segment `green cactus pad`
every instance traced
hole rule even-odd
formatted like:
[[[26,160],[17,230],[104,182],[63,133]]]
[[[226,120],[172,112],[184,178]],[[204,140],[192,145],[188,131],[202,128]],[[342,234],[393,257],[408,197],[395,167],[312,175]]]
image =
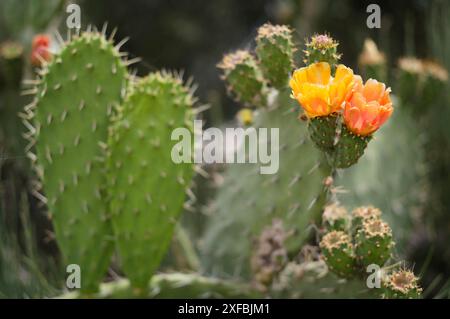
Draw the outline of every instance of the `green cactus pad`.
[[[265,81],[254,57],[247,51],[240,50],[224,56],[223,61],[217,66],[224,71],[222,77],[227,83],[227,90],[230,95],[238,101],[242,103],[246,106],[264,106],[267,102],[267,90]]]
[[[155,73],[135,82],[128,93],[125,101],[112,127],[108,143],[110,150],[108,161],[109,186],[111,190],[111,209],[113,226],[124,271],[134,287],[143,289],[159,265],[168,248],[175,225],[185,203],[185,194],[193,175],[193,164],[187,163],[176,164],[171,158],[172,148],[178,142],[171,140],[172,131],[176,128],[185,128],[192,136],[193,112],[191,108],[194,101],[189,89],[183,85],[181,79],[166,73]]]
[[[353,250],[351,239],[344,231],[331,231],[323,237],[320,243],[320,247],[326,263],[330,270],[341,277],[348,278],[355,276],[356,262]]]
[[[392,247],[394,246],[392,239],[392,231],[388,224],[380,219],[365,219],[362,226],[358,231],[355,237],[355,250],[358,262],[358,263],[364,267],[375,264],[381,268],[391,256]]]
[[[322,116],[311,118],[308,123],[308,128],[309,134],[311,139],[320,150],[330,153],[334,151],[334,145],[337,133],[337,125],[338,115],[330,115],[328,116]]]
[[[347,168],[353,165],[358,162],[359,158],[363,155],[366,147],[369,142],[372,138],[371,136],[360,136],[356,135],[349,131],[345,125],[342,125],[341,134],[340,132],[339,141],[334,151],[333,158],[334,164],[336,168]]]
[[[109,115],[114,105],[121,102],[121,91],[125,87],[127,75],[126,68],[114,46],[101,35],[96,33],[85,33],[70,42],[56,55],[46,69],[37,93],[34,110],[34,119],[37,159],[37,170],[43,179],[44,192],[48,199],[48,206],[54,224],[57,241],[64,257],[65,264],[78,264],[81,268],[81,289],[87,292],[96,290],[98,282],[102,280],[109,263],[113,245],[108,210],[104,197],[104,173],[103,152],[98,143],[106,141],[109,122]]]
[[[286,87],[290,72],[292,71],[293,65],[293,54],[295,50],[292,40],[292,31],[287,26],[275,25],[268,23],[261,26],[258,30],[258,35],[256,39],[256,52],[260,65],[261,70],[265,78],[274,88],[281,89]]]
[[[260,173],[261,163],[229,164],[225,172],[223,184],[218,191],[216,199],[211,205],[211,216],[207,224],[201,247],[203,265],[208,273],[240,276],[251,278],[250,259],[252,251],[252,241],[259,236],[264,228],[271,224],[274,218],[281,219],[287,232],[293,230],[297,231],[285,241],[289,253],[297,252],[309,236],[310,222],[320,223],[325,197],[323,180],[330,174],[330,168],[322,154],[307,137],[306,123],[297,119],[296,113],[298,109],[295,101],[290,99],[288,89],[281,92],[271,108],[257,109],[254,120],[254,128],[279,128],[279,169],[277,173],[264,175]],[[241,240],[236,245],[236,238]]]
[[[422,288],[418,285],[418,279],[412,272],[408,270],[403,269],[394,272],[386,277],[383,281],[383,291],[384,289],[383,297],[389,299],[415,299],[420,298],[422,292]]]
[[[349,227],[350,223],[350,217],[345,207],[334,204],[326,206],[322,215],[322,222],[325,227],[328,231],[336,230],[337,231],[347,231]]]

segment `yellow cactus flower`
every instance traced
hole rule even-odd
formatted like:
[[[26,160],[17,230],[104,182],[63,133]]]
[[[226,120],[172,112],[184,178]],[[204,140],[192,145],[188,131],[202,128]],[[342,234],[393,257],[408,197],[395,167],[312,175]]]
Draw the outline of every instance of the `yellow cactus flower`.
[[[351,69],[343,65],[338,65],[334,79],[331,75],[331,68],[329,64],[325,62],[319,62],[299,69],[294,72],[290,81],[290,86],[292,90],[292,97],[298,101],[309,118],[313,118],[319,116],[326,116],[332,113],[340,111],[343,107],[343,101],[350,95],[354,77]]]

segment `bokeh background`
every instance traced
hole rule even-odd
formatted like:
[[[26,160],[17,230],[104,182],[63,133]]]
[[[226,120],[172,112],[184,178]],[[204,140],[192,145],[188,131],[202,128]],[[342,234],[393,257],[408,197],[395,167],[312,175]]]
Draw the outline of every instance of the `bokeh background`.
[[[74,1],[81,6],[83,28],[90,24],[101,27],[106,20],[110,29],[117,27],[116,39],[131,37],[122,49],[134,56],[142,57],[142,61],[134,66],[139,76],[161,68],[183,70],[186,76],[192,76],[198,85],[197,95],[202,103],[211,105],[205,114],[206,125],[219,127],[233,123],[240,106],[228,97],[216,66],[224,54],[239,48],[252,48],[257,28],[266,22],[289,25],[295,29],[295,37],[299,47],[304,48],[304,38],[318,32],[328,32],[340,42],[339,50],[343,55],[342,62],[356,70],[360,68],[358,62],[365,39],[371,38],[385,55],[388,68],[387,83],[394,88],[394,94],[400,95],[398,59],[406,56],[430,60],[440,64],[441,74],[450,69],[450,6],[447,1],[433,0],[396,1],[268,0],[189,0],[132,0],[128,1],[110,0]],[[17,114],[31,99],[23,94],[23,80],[32,79],[34,75],[29,58],[33,36],[40,33],[52,34],[56,30],[65,35],[66,5],[70,2],[59,0],[1,0],[0,5],[0,297],[43,297],[57,294],[64,278],[57,245],[52,234],[51,222],[47,219],[45,207],[39,204],[32,191],[34,179],[24,152],[25,144],[21,135],[25,131]],[[421,158],[420,174],[404,188],[417,204],[412,208],[400,209],[402,216],[393,218],[394,231],[405,232],[400,240],[402,254],[409,260],[414,261],[413,267],[421,275],[426,297],[448,297],[450,290],[450,132],[450,100],[448,96],[448,81],[443,77],[438,89],[422,105],[411,92],[410,110],[414,125],[409,126],[409,139],[402,140],[405,147],[415,148],[418,140],[421,144],[419,152],[411,151],[408,158],[402,157],[403,170],[398,172],[398,178],[403,179],[402,172],[416,169],[417,159]],[[202,212],[214,195],[214,190],[209,181],[199,178],[197,185],[197,212],[189,213],[189,221],[185,221],[190,237],[201,238],[206,218]],[[381,29],[370,29],[366,26],[367,6],[372,3],[380,4],[382,14]],[[367,175],[360,174],[358,178],[383,187],[383,169],[371,174],[368,167]],[[177,264],[175,248],[162,266],[170,268]],[[121,271],[113,267],[108,276],[112,277]],[[296,64],[301,65],[302,53],[299,49]],[[418,188],[417,192],[411,194],[412,184]]]

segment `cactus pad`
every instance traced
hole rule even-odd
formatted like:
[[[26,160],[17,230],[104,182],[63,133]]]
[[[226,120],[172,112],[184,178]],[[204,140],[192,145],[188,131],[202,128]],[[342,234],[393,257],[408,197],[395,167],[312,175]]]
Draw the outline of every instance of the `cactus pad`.
[[[267,101],[266,83],[254,57],[248,52],[248,51],[240,50],[224,56],[223,61],[217,66],[224,71],[222,77],[227,83],[227,90],[230,95],[238,101],[242,103],[246,106],[262,106],[266,105]]]
[[[311,139],[319,149],[328,153],[333,152],[335,146],[335,142],[336,136],[338,116],[336,115],[330,115],[328,116],[321,116],[310,119],[308,123],[308,128],[309,134]]]
[[[340,231],[331,231],[322,238],[320,245],[324,258],[330,270],[340,276],[346,278],[355,276],[356,260],[354,254],[351,238],[344,232]]]
[[[360,136],[356,135],[349,131],[345,125],[342,125],[342,129],[339,137],[339,141],[336,147],[334,155],[334,163],[336,168],[346,168],[351,166],[356,163],[363,154],[366,147],[368,143],[372,138],[371,136]]]
[[[122,90],[126,84],[126,68],[114,46],[101,35],[96,33],[85,33],[81,36],[76,37],[63,48],[60,53],[54,56],[44,73],[35,101],[34,119],[37,159],[37,170],[43,181],[45,194],[48,199],[48,206],[55,228],[57,240],[66,264],[78,264],[81,268],[81,289],[87,292],[96,290],[98,282],[102,279],[108,266],[113,244],[109,221],[109,214],[104,197],[103,151],[98,143],[107,140],[107,128],[109,124],[109,115],[114,105],[120,103]]]
[[[176,141],[171,141],[171,134],[174,128],[185,128],[192,133],[193,115],[192,106],[194,101],[188,88],[184,86],[179,78],[166,73],[154,73],[143,79],[136,81],[129,91],[125,101],[114,121],[109,138],[110,153],[108,158],[109,184],[111,191],[111,209],[113,226],[124,271],[130,279],[132,286],[143,289],[157,268],[169,245],[175,225],[185,203],[185,194],[193,175],[193,165],[189,163],[175,164],[171,157],[171,151]]]
[[[340,58],[340,54],[337,53],[338,42],[333,39],[333,38],[326,34],[317,34],[312,36],[310,40],[306,44],[306,50],[304,50],[305,56],[304,63],[307,65],[318,62],[327,62],[334,67],[338,62]]]
[[[258,28],[258,35],[256,39],[256,52],[260,65],[261,70],[264,76],[273,87],[280,89],[286,87],[288,78],[293,66],[293,60],[294,46],[292,40],[292,31],[287,26],[273,25],[268,23]]]

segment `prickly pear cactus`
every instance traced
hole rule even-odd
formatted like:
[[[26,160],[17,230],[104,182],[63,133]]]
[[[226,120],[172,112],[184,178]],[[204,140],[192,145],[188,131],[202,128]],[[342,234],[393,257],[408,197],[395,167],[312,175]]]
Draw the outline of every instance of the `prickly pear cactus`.
[[[109,117],[114,105],[121,102],[121,92],[126,85],[127,71],[115,47],[99,33],[84,33],[65,45],[58,54],[54,56],[51,63],[42,70],[43,76],[37,90],[35,101],[31,109],[26,110],[34,127],[27,125],[31,130],[31,138],[36,144],[36,156],[30,153],[31,158],[35,161],[37,171],[43,182],[43,189],[55,228],[56,237],[66,264],[78,264],[81,269],[81,289],[87,292],[96,291],[98,282],[102,279],[109,264],[113,243],[109,219],[109,210],[106,204],[104,190],[104,155],[99,143],[106,142]]]
[[[298,250],[310,232],[308,228],[310,222],[319,220],[325,198],[323,181],[330,173],[330,169],[326,161],[306,136],[306,123],[297,119],[297,109],[286,90],[279,94],[274,109],[263,109],[254,116],[254,128],[279,128],[279,171],[272,175],[261,175],[259,169],[261,164],[228,164],[223,183],[219,189],[216,200],[211,206],[213,210],[203,239],[202,254],[203,263],[207,272],[218,274],[236,275],[246,277],[250,276],[250,257],[252,250],[252,242],[274,218],[282,219],[286,231],[295,230],[294,235],[285,240],[289,251]],[[240,238],[239,245],[236,244],[236,238]]]
[[[130,279],[132,285],[139,290],[145,288],[167,250],[174,228],[185,201],[185,194],[193,175],[193,165],[188,163],[175,163],[171,157],[172,149],[176,142],[171,139],[171,132],[176,128],[185,128],[192,137],[193,112],[191,108],[194,102],[190,91],[177,76],[166,73],[153,73],[145,78],[137,80],[130,89],[123,105],[119,110],[110,132],[109,141],[108,169],[112,219],[115,236],[124,271]],[[190,141],[187,146],[193,146]]]
[[[245,50],[239,50],[226,56],[218,66],[218,67],[224,71],[223,79],[226,79],[228,84],[227,89],[228,93],[235,99],[241,102],[246,106],[264,106],[267,102],[266,89],[267,91],[267,83],[263,77],[262,72],[257,65],[255,57]]]
[[[383,298],[409,299],[415,299],[419,298],[422,292],[422,288],[418,285],[418,278],[414,274],[414,273],[406,269],[401,269],[391,273],[383,278],[383,283],[384,291]]]

